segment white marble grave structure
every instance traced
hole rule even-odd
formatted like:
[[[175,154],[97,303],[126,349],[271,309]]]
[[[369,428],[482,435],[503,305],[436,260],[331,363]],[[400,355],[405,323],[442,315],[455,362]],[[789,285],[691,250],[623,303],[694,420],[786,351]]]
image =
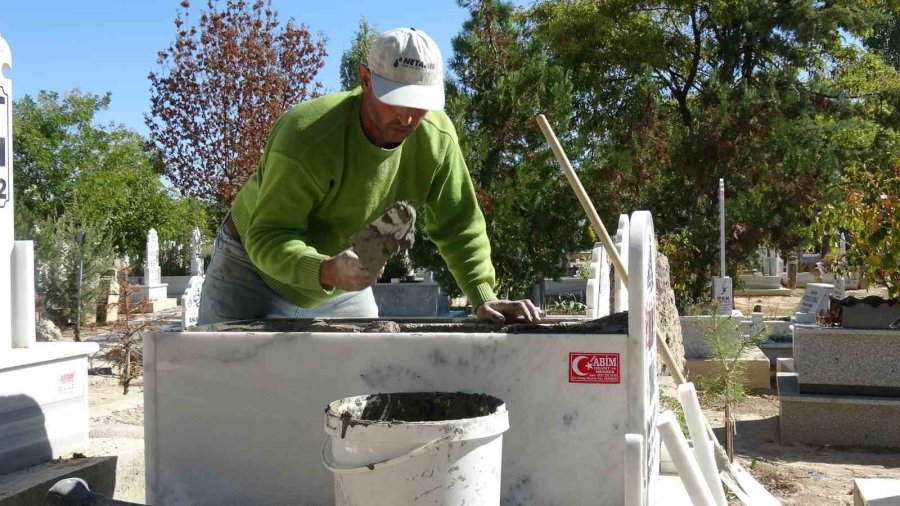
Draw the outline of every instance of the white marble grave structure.
[[[143,312],[156,312],[177,306],[177,299],[168,297],[168,285],[161,282],[161,276],[159,262],[159,244],[157,232],[151,227],[147,237],[144,274],[142,284],[137,286],[133,302],[142,304]]]
[[[634,504],[647,505],[669,500],[658,491],[660,446],[655,420],[657,412],[655,250],[651,214],[640,210],[632,216],[629,238],[629,312],[608,332],[583,334],[554,329],[551,333],[459,332],[460,320],[446,322],[448,330],[373,333],[301,331],[289,330],[302,322],[264,322],[249,326],[201,325],[186,331],[159,332],[147,340],[145,351],[145,410],[147,502],[151,504],[333,504],[333,477],[321,463],[325,404],[342,397],[381,392],[450,391],[485,393],[499,397],[508,405],[511,429],[504,434],[501,490],[504,504],[625,504],[625,483],[639,484],[627,491]],[[626,435],[633,444],[626,460]]]
[[[199,309],[200,297],[204,280],[203,267],[203,261],[201,255],[201,235],[199,229],[195,227],[191,236],[191,277],[187,287],[182,296],[182,319],[181,326],[185,329],[196,324],[199,316]]]
[[[33,245],[31,241],[14,241],[12,83],[3,73],[12,67],[11,51],[5,39],[0,35],[0,475],[48,461],[63,454],[85,450],[88,444],[87,355],[98,351],[97,343],[35,342],[35,299]]]
[[[628,265],[629,260],[628,251],[629,249],[628,242],[630,234],[629,217],[627,214],[620,214],[617,230],[614,241],[623,265]],[[614,295],[613,312],[620,312],[627,311],[629,298],[627,285],[622,280],[620,276],[613,275],[614,280],[613,285]]]
[[[593,319],[600,318],[610,314],[610,269],[611,263],[610,258],[605,249],[601,243],[595,243],[594,247],[591,254],[591,260],[589,266],[589,277],[586,283],[586,316]]]
[[[820,313],[827,310],[829,306],[829,296],[834,292],[834,285],[825,283],[809,283],[806,288],[804,295],[797,307],[794,316],[794,321],[799,324],[805,324],[816,323],[816,316]]]

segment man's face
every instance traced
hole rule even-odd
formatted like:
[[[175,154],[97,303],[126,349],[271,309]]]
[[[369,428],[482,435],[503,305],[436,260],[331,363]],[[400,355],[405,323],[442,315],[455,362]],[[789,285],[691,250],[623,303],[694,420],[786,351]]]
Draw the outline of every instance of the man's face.
[[[373,144],[382,147],[393,147],[399,144],[414,132],[423,117],[427,114],[427,110],[389,105],[382,102],[376,97],[372,89],[371,76],[370,70],[361,64],[358,68],[363,93],[360,116],[362,127],[366,135]]]

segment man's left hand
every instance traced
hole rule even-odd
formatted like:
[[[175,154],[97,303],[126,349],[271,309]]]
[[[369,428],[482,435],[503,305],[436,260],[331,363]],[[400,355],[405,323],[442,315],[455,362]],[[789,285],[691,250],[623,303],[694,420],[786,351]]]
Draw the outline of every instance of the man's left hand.
[[[481,320],[491,321],[497,323],[505,323],[509,321],[519,321],[536,322],[541,320],[541,311],[528,299],[514,301],[508,300],[494,300],[486,302],[479,306],[476,310],[477,317]]]

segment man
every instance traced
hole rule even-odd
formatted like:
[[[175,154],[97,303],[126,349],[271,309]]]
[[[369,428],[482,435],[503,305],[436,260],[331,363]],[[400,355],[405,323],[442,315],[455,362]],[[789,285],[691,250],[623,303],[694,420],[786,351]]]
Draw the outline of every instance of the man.
[[[258,318],[297,318],[327,316],[378,317],[371,286],[379,275],[364,268],[347,240],[397,201],[414,202],[425,217],[426,228],[479,318],[499,322],[520,319],[528,321],[540,320],[539,311],[530,301],[498,300],[494,292],[495,276],[484,222],[452,123],[442,111],[444,104],[442,57],[435,43],[424,32],[403,28],[385,32],[373,42],[367,65],[358,66],[361,87],[349,92],[331,94],[296,106],[281,117],[272,130],[258,168],[237,195],[217,237],[215,249],[202,290],[199,323]]]

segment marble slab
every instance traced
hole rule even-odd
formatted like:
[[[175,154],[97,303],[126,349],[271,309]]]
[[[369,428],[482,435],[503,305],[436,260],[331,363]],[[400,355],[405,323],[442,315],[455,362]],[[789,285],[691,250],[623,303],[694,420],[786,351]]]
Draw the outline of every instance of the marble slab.
[[[777,373],[777,381],[780,410],[779,418],[781,443],[786,444],[797,442],[818,445],[900,449],[900,426],[896,422],[900,417],[900,399],[894,398],[804,394],[799,391],[796,373]]]
[[[867,395],[900,397],[900,330],[830,328],[807,325],[795,325],[793,353],[799,378],[801,393]]]
[[[333,504],[333,478],[321,463],[326,404],[339,398],[370,393],[437,391],[486,393],[504,400],[509,411],[510,429],[503,435],[502,504],[624,504],[624,434],[638,434],[644,439],[641,505],[656,503],[659,467],[659,442],[655,421],[657,412],[655,255],[651,214],[639,211],[632,216],[629,240],[629,311],[616,331],[588,334],[557,332],[538,334],[439,332],[380,333],[260,331],[258,327],[215,332],[216,326],[155,334],[145,342],[145,424],[147,503],[167,506],[229,504]]]

